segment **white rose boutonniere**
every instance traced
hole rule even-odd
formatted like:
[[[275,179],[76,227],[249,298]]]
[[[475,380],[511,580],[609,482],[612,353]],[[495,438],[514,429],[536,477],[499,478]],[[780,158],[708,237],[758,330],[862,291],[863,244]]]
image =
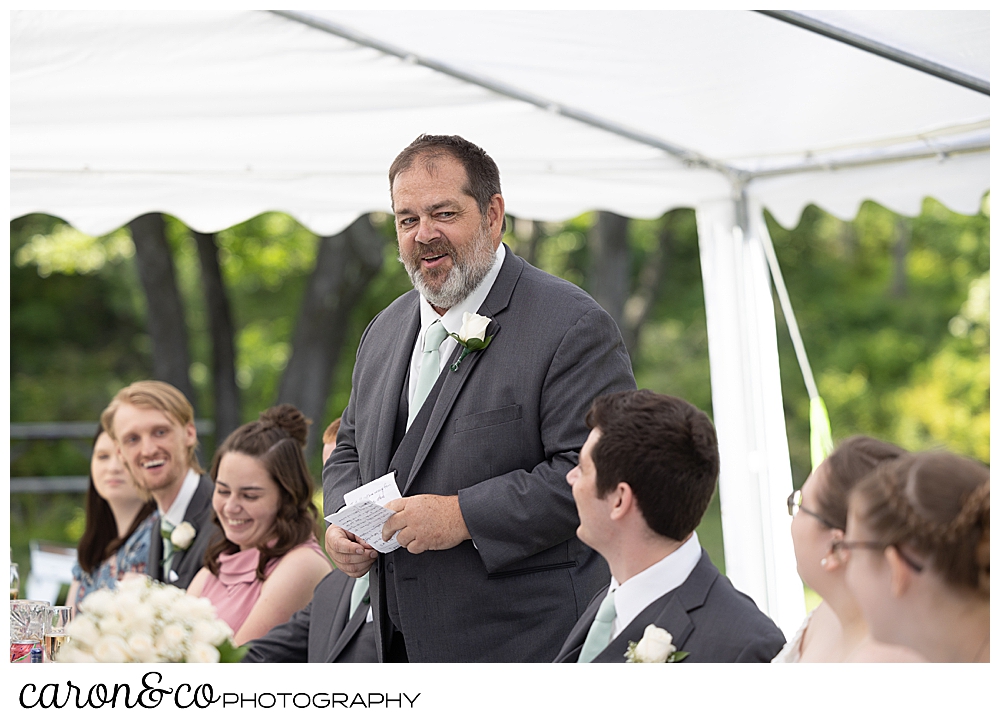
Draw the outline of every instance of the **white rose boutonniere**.
[[[672,635],[664,629],[651,624],[645,628],[643,636],[639,642],[630,641],[625,656],[627,663],[668,663],[679,662],[688,656],[688,652],[678,651],[672,643]]]
[[[179,525],[171,532],[170,539],[171,543],[176,549],[185,550],[189,548],[196,536],[196,530],[190,523],[185,521]]]
[[[458,359],[450,368],[453,372],[458,371],[459,365],[470,352],[485,350],[489,345],[493,337],[485,334],[487,328],[492,319],[476,314],[464,312],[461,330],[457,333],[450,333],[449,336],[456,340],[464,349]]]

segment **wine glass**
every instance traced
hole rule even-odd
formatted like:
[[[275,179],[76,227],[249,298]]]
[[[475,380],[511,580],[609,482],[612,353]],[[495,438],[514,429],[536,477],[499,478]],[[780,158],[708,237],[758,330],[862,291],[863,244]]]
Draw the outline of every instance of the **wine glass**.
[[[54,662],[59,650],[67,638],[66,627],[74,616],[74,608],[70,606],[52,606],[48,615],[44,638],[44,647],[46,662]]]

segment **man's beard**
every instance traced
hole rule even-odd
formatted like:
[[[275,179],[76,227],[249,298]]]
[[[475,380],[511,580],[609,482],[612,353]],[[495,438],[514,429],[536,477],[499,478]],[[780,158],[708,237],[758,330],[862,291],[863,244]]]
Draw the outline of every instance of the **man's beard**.
[[[416,244],[409,258],[399,257],[405,268],[415,289],[433,306],[442,309],[450,309],[463,301],[476,289],[490,271],[495,261],[496,253],[489,235],[489,226],[483,225],[479,229],[468,246],[460,251],[449,241],[444,239],[428,244]],[[451,257],[451,268],[446,271],[437,269],[422,270],[420,266],[421,257],[446,253]]]

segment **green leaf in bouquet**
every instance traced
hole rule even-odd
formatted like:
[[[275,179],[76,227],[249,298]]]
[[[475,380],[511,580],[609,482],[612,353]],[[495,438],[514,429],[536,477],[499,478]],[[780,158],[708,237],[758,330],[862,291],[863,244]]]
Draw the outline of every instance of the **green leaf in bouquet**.
[[[217,647],[220,654],[220,663],[239,663],[249,650],[249,643],[239,647],[234,647],[231,641],[227,639]]]

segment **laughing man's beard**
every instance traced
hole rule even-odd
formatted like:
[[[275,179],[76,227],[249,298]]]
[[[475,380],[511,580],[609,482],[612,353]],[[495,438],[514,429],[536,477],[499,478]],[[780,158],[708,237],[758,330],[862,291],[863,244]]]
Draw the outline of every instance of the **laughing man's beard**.
[[[405,268],[415,289],[432,305],[441,309],[450,309],[463,301],[478,287],[493,266],[496,254],[489,236],[489,229],[487,225],[479,229],[469,246],[460,253],[450,242],[443,241],[438,244],[418,245],[410,258],[399,257]],[[420,267],[420,256],[439,249],[450,254],[452,261],[452,266],[443,282],[433,285],[437,274],[434,270],[422,271]]]

